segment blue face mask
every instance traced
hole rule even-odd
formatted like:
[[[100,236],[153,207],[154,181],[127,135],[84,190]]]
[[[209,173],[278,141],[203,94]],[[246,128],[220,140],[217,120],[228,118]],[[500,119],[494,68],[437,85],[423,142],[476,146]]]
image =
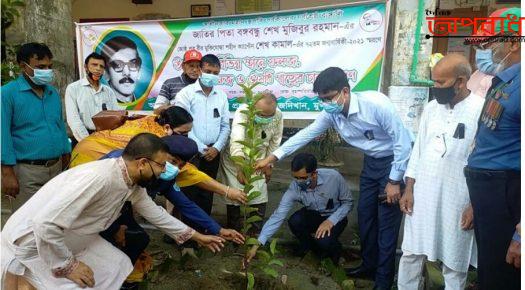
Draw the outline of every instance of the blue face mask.
[[[256,115],[254,121],[259,124],[268,124],[272,122],[274,117],[263,117]]]
[[[476,49],[475,59],[477,68],[482,72],[489,75],[495,75],[497,70],[498,65],[493,62],[493,50],[491,49]]]
[[[34,84],[39,85],[44,85],[49,84],[53,81],[54,75],[54,73],[52,69],[36,69],[32,67],[28,64],[26,62],[26,65],[32,69],[34,73],[34,76],[31,76],[27,75]]]
[[[306,191],[311,184],[312,182],[311,178],[309,178],[303,181],[299,181],[297,180],[295,181],[297,185],[302,191]]]
[[[210,88],[211,88],[217,85],[219,80],[219,78],[217,75],[205,73],[202,73],[200,80],[203,86]]]
[[[337,114],[342,112],[343,108],[343,104],[338,104],[338,102],[340,98],[342,95],[342,90],[338,97],[333,99],[331,102],[323,104],[323,108],[327,113],[332,114]]]
[[[166,162],[166,167],[165,172],[161,173],[162,174],[158,177],[162,180],[169,181],[174,179],[178,174],[180,170],[179,167],[168,162]]]

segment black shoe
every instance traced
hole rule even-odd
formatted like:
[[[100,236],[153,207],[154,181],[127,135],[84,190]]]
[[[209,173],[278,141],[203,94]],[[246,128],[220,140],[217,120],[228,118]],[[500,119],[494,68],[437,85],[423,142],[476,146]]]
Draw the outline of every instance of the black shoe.
[[[139,283],[133,282],[124,282],[120,289],[123,290],[138,290],[139,288]]]
[[[167,243],[168,244],[175,244],[175,240],[171,237],[165,234],[163,237],[163,242]]]
[[[377,286],[374,286],[373,290],[388,290],[385,288]]]
[[[345,272],[347,276],[353,278],[357,278],[373,280],[375,279],[375,271],[373,270],[365,269],[360,266],[358,267],[351,268],[347,268],[346,267]]]

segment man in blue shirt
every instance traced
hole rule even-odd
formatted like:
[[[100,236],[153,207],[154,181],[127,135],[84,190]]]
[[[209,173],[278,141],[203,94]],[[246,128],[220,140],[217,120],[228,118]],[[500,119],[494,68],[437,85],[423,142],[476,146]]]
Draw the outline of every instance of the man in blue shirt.
[[[474,212],[474,227],[478,251],[478,281],[480,289],[520,289],[520,236],[519,229],[521,209],[520,183],[521,179],[521,85],[520,43],[518,39],[508,39],[491,47],[492,51],[492,62],[497,68],[497,73],[487,94],[484,107],[479,120],[479,127],[475,140],[475,146],[468,160],[468,164],[464,171]],[[520,18],[520,9],[516,8],[514,13]],[[503,33],[509,33],[507,24]],[[493,37],[494,41],[502,40]]]
[[[310,142],[329,128],[334,127],[342,138],[348,143],[364,152],[364,164],[360,179],[360,193],[357,210],[363,263],[360,267],[346,270],[348,275],[356,277],[373,277],[375,272],[375,286],[379,289],[391,289],[395,271],[395,253],[402,214],[397,204],[401,196],[401,183],[410,155],[413,136],[405,127],[388,97],[374,90],[350,94],[350,87],[345,71],[336,67],[330,67],[319,74],[314,83],[313,89],[323,103],[324,109],[313,123],[293,136],[271,155],[257,163],[256,168],[260,170],[292,153]],[[386,202],[382,202],[380,196],[386,193]]]
[[[47,182],[61,172],[68,165],[71,148],[67,135],[62,113],[61,97],[51,83],[53,79],[52,60],[53,56],[46,44],[34,43],[28,43],[21,46],[17,54],[17,60],[23,73],[16,79],[1,87],[1,123],[2,129],[1,136],[2,150],[1,154],[2,174],[1,189],[2,193],[16,199],[12,202],[14,211],[20,207]]]
[[[290,216],[288,223],[291,231],[299,240],[299,247],[296,254],[303,255],[309,250],[315,250],[322,257],[329,257],[334,264],[338,265],[342,247],[338,239],[347,224],[347,216],[353,205],[353,200],[350,189],[342,176],[334,169],[317,169],[317,159],[310,153],[301,153],[294,157],[291,167],[292,175],[295,180],[284,194],[278,207],[264,225],[258,239],[260,245],[264,245],[277,231],[285,219],[290,209],[294,206],[295,202],[301,203],[304,207]],[[253,258],[259,245],[254,245],[247,255],[247,263]]]
[[[175,101],[175,105],[183,108],[190,112],[194,120],[193,127],[188,136],[197,143],[201,157],[193,159],[199,170],[205,173],[215,179],[217,175],[220,162],[220,152],[226,144],[230,133],[229,114],[229,107],[226,93],[217,87],[219,80],[219,75],[221,67],[219,58],[212,54],[208,54],[202,57],[200,65],[202,73],[198,80],[194,83],[183,88],[176,96]],[[203,190],[195,186],[191,186],[184,190],[189,198],[200,206],[207,214],[211,213],[213,202],[213,192]]]

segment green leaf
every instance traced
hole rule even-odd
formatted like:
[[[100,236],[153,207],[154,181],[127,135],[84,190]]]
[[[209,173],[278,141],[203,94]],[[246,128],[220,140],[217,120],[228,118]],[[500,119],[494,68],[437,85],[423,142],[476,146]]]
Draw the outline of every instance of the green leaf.
[[[284,264],[281,260],[277,259],[275,259],[271,260],[268,264],[269,265],[278,265],[282,267],[284,266]]]
[[[257,252],[257,254],[261,260],[263,260],[267,261],[271,259],[271,257],[269,253],[261,249],[260,248]]]
[[[247,290],[253,290],[254,288],[255,281],[253,273],[249,272],[247,274],[247,279],[248,281],[247,286]]]
[[[260,180],[264,180],[266,178],[260,175],[256,175],[256,176],[250,178],[249,181],[250,183],[254,183]]]
[[[237,100],[238,103],[244,103],[245,102],[245,98],[243,97],[238,97]]]
[[[247,233],[249,230],[250,229],[252,228],[252,224],[246,223],[243,228],[242,231],[243,233]]]
[[[250,142],[243,140],[238,140],[240,141],[235,141],[238,143],[248,148],[249,149],[251,149],[252,145],[251,142]]]
[[[272,268],[268,268],[270,267],[266,268],[263,268],[263,271],[268,275],[274,278],[277,278],[278,276],[278,274],[276,270]]]
[[[242,208],[241,207],[241,211],[244,215],[245,212],[247,215],[253,212],[256,212],[258,209],[254,207],[246,206]]]
[[[246,223],[253,223],[259,221],[263,220],[262,219],[261,217],[257,215],[254,215],[250,217],[246,220]]]
[[[255,238],[252,237],[248,239],[245,243],[247,245],[258,245],[260,244],[258,240]]]
[[[261,192],[260,191],[256,191],[251,193],[250,194],[248,197],[249,201],[251,201],[255,199],[261,195]]]
[[[275,255],[276,249],[276,247],[277,239],[273,239],[270,245],[270,251],[272,255]]]
[[[253,188],[253,186],[254,185],[248,184],[244,186],[243,192],[247,194],[250,193],[250,192]]]

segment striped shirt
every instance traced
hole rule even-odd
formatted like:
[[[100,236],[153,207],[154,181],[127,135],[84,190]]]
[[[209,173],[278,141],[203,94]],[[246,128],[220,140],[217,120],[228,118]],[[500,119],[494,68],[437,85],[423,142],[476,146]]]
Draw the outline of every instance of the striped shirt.
[[[164,105],[170,104],[174,104],[174,101],[176,94],[189,84],[191,84],[187,77],[183,77],[183,75],[173,78],[167,79],[163,84],[160,91],[159,95],[158,95],[154,105],[154,110]]]

